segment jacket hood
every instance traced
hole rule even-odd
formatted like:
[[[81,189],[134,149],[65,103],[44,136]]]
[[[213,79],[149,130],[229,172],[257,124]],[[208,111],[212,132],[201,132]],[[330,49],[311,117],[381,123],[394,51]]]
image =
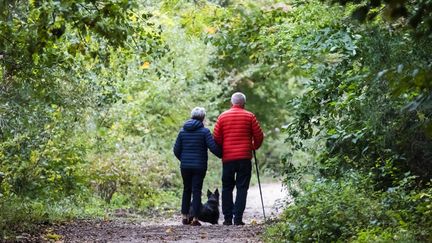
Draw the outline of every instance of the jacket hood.
[[[184,127],[184,130],[189,131],[194,131],[198,129],[203,127],[204,126],[202,122],[198,120],[192,119],[188,120],[184,123],[183,129]]]

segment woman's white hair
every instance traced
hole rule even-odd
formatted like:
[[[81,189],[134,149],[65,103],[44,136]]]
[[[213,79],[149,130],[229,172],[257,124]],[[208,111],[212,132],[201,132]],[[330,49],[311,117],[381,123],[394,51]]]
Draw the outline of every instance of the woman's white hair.
[[[196,119],[202,121],[203,121],[206,115],[206,112],[204,108],[200,107],[196,107],[192,109],[191,113],[191,117],[192,119]]]
[[[237,105],[244,106],[246,102],[246,97],[243,93],[239,92],[234,93],[231,97],[231,102],[233,105]]]

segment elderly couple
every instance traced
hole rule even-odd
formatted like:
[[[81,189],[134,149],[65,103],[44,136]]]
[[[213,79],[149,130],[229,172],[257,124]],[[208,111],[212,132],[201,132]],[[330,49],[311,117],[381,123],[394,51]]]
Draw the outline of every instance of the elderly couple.
[[[224,225],[232,225],[234,220],[234,225],[244,225],[243,218],[242,219],[246,204],[247,193],[251,177],[252,169],[252,150],[258,149],[261,145],[263,141],[263,133],[257,120],[254,114],[245,110],[246,97],[243,93],[237,92],[232,95],[231,99],[232,107],[219,116],[215,126],[213,137],[209,129],[204,127],[203,123],[205,116],[205,109],[198,107],[194,108],[191,113],[191,119],[185,122],[184,126],[180,131],[174,146],[174,154],[181,162],[180,168],[184,186],[183,191],[181,212],[183,217],[182,223],[199,226],[198,215],[201,205],[201,192],[204,178],[206,173],[208,156],[207,149],[220,158],[222,158],[223,165],[222,176],[222,211],[224,215]],[[192,207],[193,217],[192,222],[189,222],[189,213],[191,201],[191,194],[193,194]],[[235,202],[233,204],[233,190],[235,186],[237,191]]]

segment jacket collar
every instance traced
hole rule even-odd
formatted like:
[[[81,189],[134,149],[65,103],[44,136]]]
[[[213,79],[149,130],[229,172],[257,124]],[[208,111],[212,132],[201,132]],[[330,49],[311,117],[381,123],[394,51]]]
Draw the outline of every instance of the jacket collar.
[[[238,108],[243,109],[245,108],[239,105],[232,105],[232,108]]]

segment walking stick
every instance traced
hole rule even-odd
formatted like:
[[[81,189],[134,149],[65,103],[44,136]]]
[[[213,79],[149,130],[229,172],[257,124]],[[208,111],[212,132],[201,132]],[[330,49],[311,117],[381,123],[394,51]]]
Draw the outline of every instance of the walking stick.
[[[258,165],[258,161],[256,156],[256,152],[257,151],[253,150],[253,154],[254,156],[256,169],[258,182],[260,194],[262,206],[263,214],[265,223],[266,221],[266,217],[265,212],[263,199],[261,185],[260,181]]]

